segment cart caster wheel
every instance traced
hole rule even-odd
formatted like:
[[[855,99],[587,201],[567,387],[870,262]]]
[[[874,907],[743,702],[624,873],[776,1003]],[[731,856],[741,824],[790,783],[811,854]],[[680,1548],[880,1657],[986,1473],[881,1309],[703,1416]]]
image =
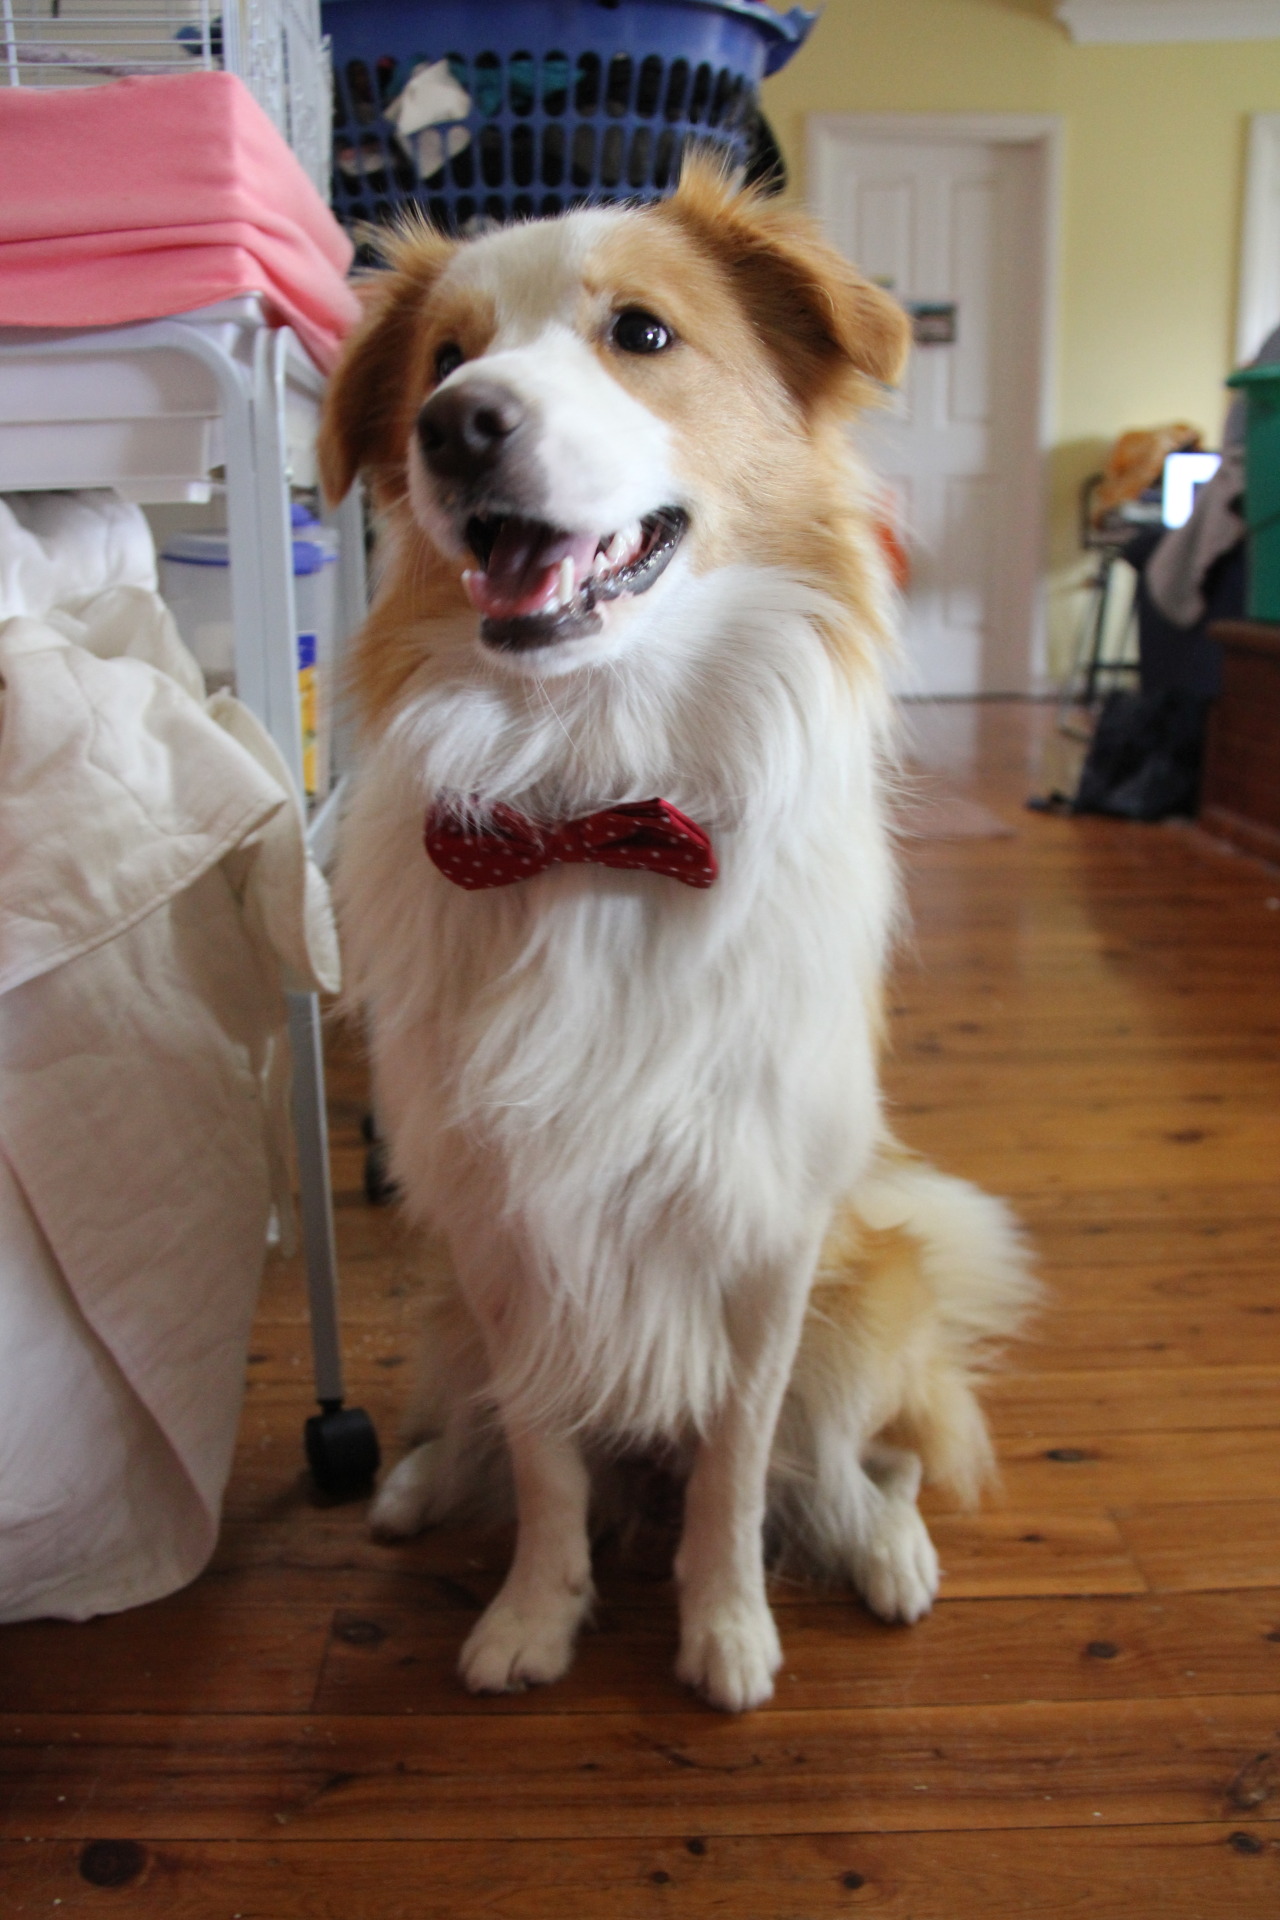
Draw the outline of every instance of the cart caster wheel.
[[[332,1497],[356,1498],[370,1490],[380,1462],[380,1449],[374,1425],[364,1409],[323,1402],[323,1411],[307,1419],[304,1431],[305,1454],[314,1481],[321,1492]]]
[[[390,1204],[399,1194],[398,1184],[389,1176],[387,1148],[381,1140],[376,1140],[369,1145],[365,1156],[364,1175],[364,1189],[367,1202],[374,1207]]]

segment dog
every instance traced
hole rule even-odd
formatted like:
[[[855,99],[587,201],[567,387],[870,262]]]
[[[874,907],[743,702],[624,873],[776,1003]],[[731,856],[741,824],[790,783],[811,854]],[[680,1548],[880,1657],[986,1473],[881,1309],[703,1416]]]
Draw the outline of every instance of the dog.
[[[364,744],[335,874],[351,996],[368,1024],[376,1108],[409,1219],[444,1234],[451,1270],[429,1286],[422,1372],[409,1422],[421,1439],[382,1484],[371,1517],[381,1537],[404,1537],[505,1483],[518,1514],[511,1572],[461,1650],[467,1687],[508,1691],[562,1676],[592,1601],[591,1500],[620,1458],[659,1457],[683,1477],[678,1677],[722,1710],[750,1709],[769,1698],[782,1653],[766,1597],[765,1544],[852,1583],[884,1620],[917,1620],[937,1591],[938,1561],[915,1502],[922,1471],[968,1500],[991,1469],[991,1447],[973,1387],[989,1348],[1016,1327],[1033,1290],[1018,1232],[1000,1203],[931,1169],[894,1143],[878,1095],[882,977],[899,910],[886,802],[895,747],[883,669],[893,650],[893,599],[848,451],[848,416],[900,373],[908,330],[901,309],[798,218],[692,161],[673,198],[646,208],[585,208],[457,242],[420,225],[401,230],[329,389],[319,455],[331,499],[364,471],[383,524],[382,580],[353,656]]]

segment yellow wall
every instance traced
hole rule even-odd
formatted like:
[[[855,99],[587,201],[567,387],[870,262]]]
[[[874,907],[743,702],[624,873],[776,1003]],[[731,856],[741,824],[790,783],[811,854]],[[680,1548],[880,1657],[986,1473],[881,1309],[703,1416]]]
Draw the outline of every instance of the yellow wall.
[[[1049,474],[1052,655],[1059,670],[1068,658],[1076,612],[1075,490],[1120,430],[1180,418],[1192,420],[1215,445],[1226,401],[1220,384],[1233,363],[1239,231],[1248,115],[1280,111],[1280,41],[1079,47],[1053,19],[1051,0],[829,0],[808,45],[766,86],[765,101],[799,194],[804,189],[804,122],[808,112],[1010,112],[1060,115],[1065,133],[1065,178],[1057,323],[1056,438]]]

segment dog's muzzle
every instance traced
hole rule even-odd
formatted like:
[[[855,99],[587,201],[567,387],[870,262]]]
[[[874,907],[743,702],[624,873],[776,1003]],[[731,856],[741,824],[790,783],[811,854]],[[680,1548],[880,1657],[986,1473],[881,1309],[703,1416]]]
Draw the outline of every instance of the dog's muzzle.
[[[419,411],[417,434],[423,462],[442,502],[479,565],[462,576],[473,605],[481,615],[480,637],[487,646],[507,653],[533,651],[599,631],[603,603],[643,594],[660,577],[684,538],[689,519],[683,509],[667,504],[617,530],[569,530],[541,517],[545,483],[538,468],[537,445],[541,424],[538,408],[502,382],[476,375],[438,390]]]

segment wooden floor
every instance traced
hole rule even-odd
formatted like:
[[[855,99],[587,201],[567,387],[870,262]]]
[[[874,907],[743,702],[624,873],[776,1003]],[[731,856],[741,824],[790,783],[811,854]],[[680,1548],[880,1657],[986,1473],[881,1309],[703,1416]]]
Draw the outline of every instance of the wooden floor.
[[[279,1263],[269,1276],[250,1359],[248,1397],[222,1543],[210,1573],[169,1602],[85,1626],[37,1623],[0,1633],[3,1752],[0,1913],[334,1920],[639,1920],[661,1915],[790,1920],[867,1915],[909,1920],[1256,1918],[1280,1914],[1280,876],[1195,844],[1181,830],[1025,815],[1053,715],[1041,707],[918,709],[920,754],[1016,829],[1011,837],[919,842],[909,854],[915,938],[895,977],[890,1084],[901,1132],[944,1165],[1011,1197],[1034,1236],[1051,1295],[1040,1324],[990,1393],[1005,1495],[975,1519],[931,1513],[946,1572],[941,1603],[916,1629],[886,1629],[841,1596],[775,1592],[787,1658],[773,1707],[735,1722],[702,1708],[673,1681],[674,1610],[666,1580],[604,1558],[599,1621],[565,1684],[518,1698],[470,1700],[454,1680],[455,1649],[501,1575],[505,1544],[445,1531],[394,1551],[367,1541],[360,1508],[316,1505],[298,1469],[309,1370],[299,1277]],[[333,1121],[351,1384],[391,1438],[414,1322],[414,1255],[388,1216],[359,1197],[359,1073],[340,1049]]]

